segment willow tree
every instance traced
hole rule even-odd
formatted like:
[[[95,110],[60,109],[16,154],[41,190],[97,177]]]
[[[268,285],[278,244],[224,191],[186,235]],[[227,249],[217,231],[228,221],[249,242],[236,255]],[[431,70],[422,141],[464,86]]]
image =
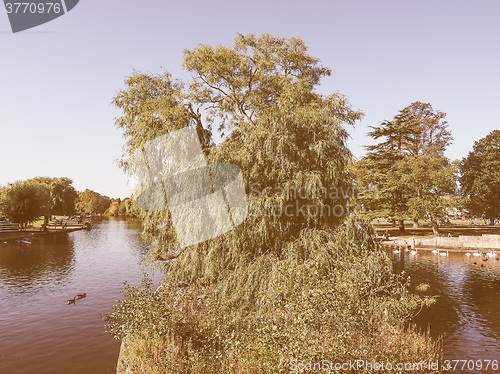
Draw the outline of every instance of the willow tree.
[[[346,201],[351,190],[351,177],[346,169],[352,155],[346,145],[348,134],[344,125],[352,125],[362,116],[361,112],[352,110],[345,97],[337,93],[325,97],[315,91],[322,77],[331,75],[330,70],[319,65],[319,61],[306,53],[307,49],[302,40],[277,38],[265,35],[259,37],[238,35],[232,47],[218,46],[204,46],[184,51],[184,67],[195,77],[188,85],[173,79],[169,74],[155,75],[136,72],[126,80],[127,88],[116,95],[112,102],[125,113],[115,122],[127,139],[123,165],[128,170],[128,157],[139,147],[163,134],[188,126],[195,126],[209,162],[229,162],[240,166],[247,185],[250,217],[238,231],[238,242],[231,245],[246,255],[256,255],[271,250],[279,253],[285,243],[298,237],[302,229],[328,227],[336,224],[347,214]],[[158,254],[168,256],[172,252],[177,253],[175,240],[166,240],[176,236],[168,227],[168,212],[150,213],[146,232],[155,240]],[[211,140],[214,122],[223,136],[223,141],[216,146]]]
[[[47,225],[52,215],[64,215],[68,216],[75,213],[75,201],[78,195],[78,194],[72,185],[73,181],[71,178],[63,177],[59,178],[51,177],[37,177],[30,180],[34,182],[46,185],[50,194],[46,195],[47,200],[44,205],[46,209],[44,213],[44,223]]]
[[[169,73],[158,75],[135,72],[126,79],[126,86],[112,101],[123,113],[115,122],[127,138],[122,165],[127,172],[137,171],[132,164],[134,152],[162,135],[187,127],[195,128],[208,163],[232,163],[242,170],[247,197],[248,215],[244,222],[223,235],[186,248],[181,247],[168,210],[142,210],[144,237],[151,245],[150,258],[163,260],[165,274],[161,288],[127,289],[127,299],[117,305],[107,318],[109,330],[117,337],[145,338],[148,353],[138,353],[137,358],[158,356],[154,364],[133,368],[137,371],[202,372],[280,372],[291,357],[315,359],[324,349],[340,358],[358,354],[387,357],[411,343],[402,341],[397,322],[420,304],[392,274],[390,260],[376,249],[374,229],[365,222],[353,219],[344,224],[352,180],[348,166],[351,161],[346,128],[361,118],[362,113],[352,109],[345,97],[338,93],[325,96],[316,91],[321,79],[332,73],[309,54],[303,40],[238,34],[232,46],[201,46],[184,52],[184,67],[194,78],[189,84],[173,79]],[[373,342],[383,335],[391,339],[381,352]],[[223,138],[219,144],[212,142],[212,131],[216,124]],[[428,342],[417,337],[422,352],[430,353]],[[391,330],[383,331],[388,322]]]

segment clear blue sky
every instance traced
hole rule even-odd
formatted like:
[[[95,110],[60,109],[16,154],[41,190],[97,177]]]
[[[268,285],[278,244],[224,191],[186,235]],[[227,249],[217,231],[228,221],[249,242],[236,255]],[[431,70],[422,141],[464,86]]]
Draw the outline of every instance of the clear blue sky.
[[[499,127],[500,84],[500,0],[404,1],[248,1],[80,0],[79,4],[67,14],[51,22],[24,32],[12,34],[5,9],[0,7],[0,184],[36,176],[67,176],[73,178],[76,189],[90,188],[112,197],[125,197],[130,194],[126,178],[116,164],[124,144],[120,133],[114,126],[114,119],[119,113],[109,104],[116,91],[124,87],[123,79],[134,69],[153,72],[170,71],[175,77],[189,79],[181,69],[182,50],[202,44],[230,44],[237,33],[269,33],[277,36],[302,37],[308,46],[310,54],[320,59],[323,65],[333,69],[333,76],[323,81],[320,91],[326,94],[337,90],[348,96],[353,107],[365,111],[366,117],[351,132],[350,148],[358,158],[364,154],[362,146],[371,143],[366,136],[369,126],[391,118],[400,110],[414,101],[430,102],[434,108],[445,112],[455,140],[446,153],[451,159],[462,158],[470,151],[474,142]]]

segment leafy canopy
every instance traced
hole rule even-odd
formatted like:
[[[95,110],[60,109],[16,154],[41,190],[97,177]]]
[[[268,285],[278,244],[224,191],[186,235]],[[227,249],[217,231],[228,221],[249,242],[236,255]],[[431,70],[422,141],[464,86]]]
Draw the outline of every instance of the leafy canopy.
[[[168,211],[142,211],[144,237],[150,244],[151,259],[164,258],[164,279],[161,288],[126,289],[126,297],[107,318],[108,328],[117,338],[146,339],[147,349],[135,351],[139,362],[131,370],[139,372],[182,372],[207,373],[230,372],[281,372],[292,356],[311,361],[323,353],[347,359],[361,356],[401,358],[405,355],[392,349],[396,346],[419,357],[436,357],[432,343],[413,334],[404,344],[401,324],[423,300],[409,294],[398,276],[393,276],[389,258],[377,249],[374,230],[368,223],[354,218],[343,224],[354,179],[350,171],[351,154],[346,145],[348,135],[345,128],[361,118],[362,113],[353,109],[342,94],[321,95],[316,90],[322,78],[330,74],[330,70],[319,65],[319,60],[309,55],[302,39],[251,35],[237,35],[232,46],[201,46],[184,52],[184,67],[194,78],[189,84],[173,79],[169,73],[158,75],[135,72],[126,79],[126,86],[112,101],[123,113],[116,121],[126,140],[122,163],[125,170],[130,170],[129,160],[133,152],[148,141],[174,130],[189,126],[196,128],[208,161],[233,163],[241,168],[246,186],[248,215],[245,221],[230,232],[180,251]],[[223,134],[221,142],[216,145],[211,139],[215,123]],[[387,337],[387,350],[374,343],[382,336]],[[423,344],[417,350],[415,340]],[[158,343],[158,351],[150,345]]]
[[[124,112],[115,122],[127,139],[122,165],[128,171],[128,159],[134,150],[161,135],[190,125],[196,128],[209,162],[229,162],[240,166],[246,183],[250,216],[242,226],[224,238],[224,245],[253,256],[271,249],[279,253],[284,242],[294,240],[304,228],[323,227],[338,223],[347,213],[346,202],[353,177],[346,171],[352,155],[346,145],[348,135],[344,125],[352,125],[363,116],[361,112],[352,110],[345,97],[337,93],[327,96],[317,93],[315,89],[323,77],[330,75],[330,70],[319,65],[319,60],[310,56],[302,39],[279,38],[264,34],[258,37],[238,35],[233,46],[201,46],[184,52],[184,67],[193,75],[193,81],[188,84],[172,79],[170,74],[155,75],[136,72],[126,80],[126,88],[116,95],[112,102]],[[169,224],[169,212],[146,212],[145,236],[156,243],[156,254],[165,255],[176,250],[175,233]],[[223,135],[222,142],[216,146],[212,141],[212,126],[216,120]],[[221,245],[221,239],[198,247]]]
[[[429,103],[414,102],[399,112],[392,121],[385,121],[379,126],[374,127],[368,135],[380,142],[374,145],[367,146],[368,154],[357,165],[358,184],[366,191],[362,196],[361,201],[368,209],[372,217],[388,216],[400,222],[400,228],[404,229],[403,220],[410,215],[416,220],[429,217],[435,220],[447,214],[442,196],[454,191],[454,181],[453,168],[443,154],[445,149],[451,142],[452,138],[443,112],[434,110]]]
[[[34,181],[18,181],[9,184],[3,189],[0,198],[0,208],[2,215],[12,222],[20,223],[21,227],[36,220],[43,215],[47,208],[48,197],[50,192],[47,185]]]
[[[460,181],[463,193],[467,198],[466,206],[472,215],[482,216],[491,220],[500,219],[500,130],[495,130],[475,143],[472,150],[462,161],[460,165]]]
[[[72,179],[64,177],[60,178],[48,177],[36,177],[28,180],[11,183],[1,191],[2,198],[0,204],[0,208],[9,220],[26,224],[35,221],[41,216],[48,216],[56,214],[65,215],[73,214],[75,209],[74,205],[77,194],[72,185]]]
[[[92,214],[104,214],[110,206],[111,200],[109,197],[101,195],[99,193],[89,189],[87,189],[79,193],[76,202],[76,207],[77,211],[81,213]]]

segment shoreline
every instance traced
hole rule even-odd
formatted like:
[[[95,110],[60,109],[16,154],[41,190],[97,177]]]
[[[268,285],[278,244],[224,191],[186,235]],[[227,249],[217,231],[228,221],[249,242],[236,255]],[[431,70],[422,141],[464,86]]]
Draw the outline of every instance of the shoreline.
[[[500,252],[500,247],[496,246],[472,247],[465,247],[461,245],[454,246],[452,245],[421,245],[416,244],[418,238],[410,237],[390,237],[389,240],[386,240],[382,237],[378,237],[380,245],[384,247],[391,247],[401,249],[413,249],[425,251],[430,251],[438,249],[441,250],[441,249],[446,250],[450,252],[462,253],[471,252],[479,252],[483,253],[492,252]],[[431,238],[431,240],[435,240],[438,238]],[[449,242],[446,244],[454,244]],[[498,235],[499,239],[500,241],[500,235]]]
[[[58,229],[50,228],[49,227],[48,231],[42,231],[38,229],[28,229],[24,231],[17,231],[2,233],[0,233],[0,241],[5,241],[23,239],[24,237],[28,237],[32,238],[38,236],[56,234],[73,232],[74,231],[84,230],[86,228],[82,226],[83,227],[56,228]]]

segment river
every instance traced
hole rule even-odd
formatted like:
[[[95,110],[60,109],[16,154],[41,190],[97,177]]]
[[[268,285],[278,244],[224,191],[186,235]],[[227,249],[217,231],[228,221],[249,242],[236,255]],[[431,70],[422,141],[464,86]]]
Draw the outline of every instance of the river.
[[[451,360],[495,360],[500,361],[500,255],[496,258],[484,256],[477,257],[473,256],[468,257],[462,252],[449,252],[447,256],[436,255],[430,251],[418,251],[418,255],[412,255],[407,252],[395,254],[390,250],[396,272],[405,271],[406,275],[411,277],[411,289],[421,283],[429,284],[430,288],[424,292],[416,292],[422,295],[434,295],[438,296],[437,302],[429,308],[424,308],[413,320],[423,332],[429,327],[432,336],[436,337],[443,336],[442,342],[445,358]],[[465,373],[499,373],[500,370],[477,370],[471,369],[475,366],[468,362],[471,368],[456,372]]]
[[[109,334],[104,334],[104,323],[98,316],[108,313],[116,300],[120,298],[124,280],[136,286],[142,277],[138,264],[146,253],[140,238],[140,224],[133,220],[104,220],[95,224],[91,231],[80,231],[33,237],[31,245],[14,242],[0,242],[0,373],[11,374],[37,373],[86,374],[115,373],[120,343],[113,340]],[[67,300],[84,293],[88,295],[73,305],[67,305]]]
[[[115,372],[120,342],[112,340],[111,336],[102,332],[104,323],[98,316],[108,313],[120,295],[125,280],[134,285],[143,277],[138,264],[147,252],[140,239],[140,225],[137,221],[110,219],[95,224],[93,230],[34,237],[31,245],[0,241],[0,373],[11,374],[53,373],[70,374],[95,374]],[[448,257],[421,251],[414,257],[407,252],[394,254],[389,250],[396,272],[404,271],[411,277],[411,288],[421,283],[428,283],[431,288],[420,294],[440,296],[435,304],[419,313],[414,321],[423,331],[429,326],[434,337],[443,336],[444,355],[449,359],[500,359],[500,261],[493,258],[483,261],[483,257],[467,257],[462,253],[449,253]],[[82,292],[88,295],[73,305],[67,305],[67,300]],[[466,373],[483,373],[488,371],[465,370]]]

